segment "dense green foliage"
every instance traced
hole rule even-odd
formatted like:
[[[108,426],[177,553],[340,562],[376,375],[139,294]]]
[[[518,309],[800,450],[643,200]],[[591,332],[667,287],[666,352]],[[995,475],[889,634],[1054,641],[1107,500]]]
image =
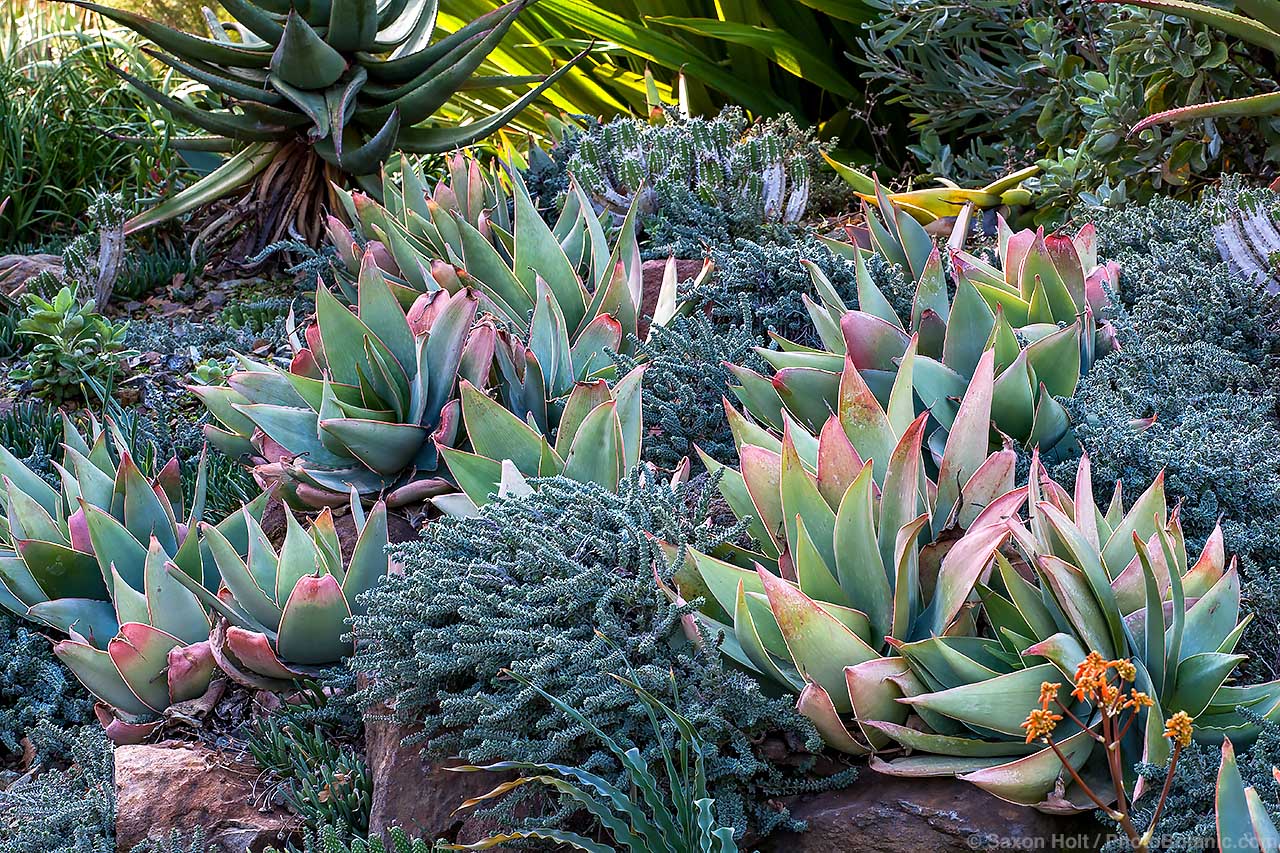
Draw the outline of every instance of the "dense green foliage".
[[[29,626],[7,613],[0,613],[0,649],[4,650],[0,663],[0,750],[12,754],[21,752],[23,740],[43,723],[62,729],[89,724],[93,719],[91,703],[88,695],[79,684],[52,655],[48,641]],[[38,756],[45,760],[51,756]]]
[[[359,716],[350,705],[349,692],[354,679],[346,678],[343,684],[327,685],[317,682],[307,684],[298,701],[286,703],[278,712],[250,724],[248,748],[258,765],[270,773],[289,809],[302,817],[309,828],[317,829],[329,825],[340,825],[359,834],[367,833],[371,794],[371,782],[368,769],[351,742],[363,734]],[[333,687],[338,688],[332,699],[326,692]]]
[[[0,19],[0,165],[0,199],[10,198],[9,206],[0,217],[0,253],[17,241],[45,241],[53,231],[73,231],[97,193],[118,190],[131,200],[154,196],[175,173],[180,161],[167,143],[169,133],[182,131],[162,121],[163,113],[117,75],[111,65],[126,67],[159,88],[172,91],[155,65],[139,50],[138,41],[124,29],[97,26],[96,18],[81,29],[81,17],[70,7],[52,3],[14,2]],[[140,137],[140,143],[122,137]]]
[[[617,213],[625,213],[637,195],[649,241],[648,253],[663,256],[682,238],[716,244],[737,237],[757,238],[767,226],[798,222],[806,211],[813,175],[821,170],[820,150],[811,132],[801,131],[789,117],[749,125],[741,109],[730,107],[713,118],[682,118],[672,110],[659,125],[625,117],[584,131],[567,163],[567,169],[594,201]]]
[[[905,106],[923,139],[913,149],[928,171],[962,181],[984,182],[1018,165],[1041,161],[1040,219],[1055,216],[1077,200],[1118,202],[1149,197],[1153,191],[1191,196],[1224,170],[1265,171],[1280,138],[1280,125],[1273,121],[1225,119],[1156,128],[1128,139],[1127,130],[1151,113],[1186,104],[1247,95],[1266,89],[1267,69],[1236,41],[1206,27],[1125,6],[1051,0],[874,0],[887,14],[868,27],[861,54],[874,97]]]
[[[732,327],[742,323],[742,297],[750,301],[750,331],[764,343],[770,331],[792,340],[811,345],[818,341],[801,297],[812,296],[813,282],[801,261],[810,261],[822,269],[842,296],[855,305],[854,262],[837,256],[813,235],[804,235],[763,242],[739,239],[710,247],[715,269],[709,281],[681,297],[689,299],[696,309],[706,310],[716,326]]]
[[[427,841],[417,838],[411,839],[401,827],[394,827],[389,830],[390,847],[377,837],[367,841],[359,838],[351,839],[342,830],[327,825],[323,830],[316,832],[305,830],[303,843],[299,849],[304,853],[428,853],[435,848]],[[273,848],[267,848],[266,853],[283,853]]]
[[[708,548],[729,531],[707,529],[707,499],[691,506],[688,489],[660,484],[648,476],[624,480],[615,496],[596,486],[552,479],[531,497],[496,501],[468,520],[444,519],[428,526],[421,541],[396,547],[393,554],[406,568],[404,575],[390,577],[367,596],[368,614],[355,619],[355,631],[368,642],[353,661],[353,669],[372,674],[364,702],[394,701],[398,715],[423,724],[422,742],[427,756],[458,756],[477,764],[503,759],[574,764],[621,781],[620,768],[583,728],[559,712],[546,710],[538,694],[499,674],[504,668],[519,672],[581,711],[595,724],[652,762],[659,754],[642,702],[613,675],[630,675],[626,660],[635,662],[634,678],[646,689],[661,696],[674,673],[683,712],[715,754],[708,756],[708,785],[723,823],[763,833],[788,822],[787,814],[770,806],[771,798],[809,785],[791,770],[762,758],[755,741],[767,732],[787,732],[793,743],[815,751],[821,746],[815,730],[784,700],[766,698],[750,677],[724,668],[715,649],[699,651],[678,639],[683,608],[672,605],[654,584],[653,567],[670,572],[648,533],[676,544],[697,543]]]

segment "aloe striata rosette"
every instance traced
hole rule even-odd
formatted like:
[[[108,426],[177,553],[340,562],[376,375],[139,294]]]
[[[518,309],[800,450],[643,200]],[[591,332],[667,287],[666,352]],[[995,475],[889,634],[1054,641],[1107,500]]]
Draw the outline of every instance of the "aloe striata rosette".
[[[205,428],[209,440],[229,455],[253,461],[259,480],[281,484],[290,503],[311,507],[343,505],[352,487],[368,501],[382,495],[393,508],[455,489],[443,476],[438,447],[452,445],[460,438],[461,403],[457,396],[460,377],[480,389],[488,386],[498,333],[492,322],[475,322],[480,295],[468,288],[422,294],[406,314],[369,251],[360,271],[356,311],[349,310],[322,284],[317,291],[315,322],[308,327],[288,368],[241,357],[241,369],[229,377],[227,386],[195,386],[191,388],[219,422]]]
[[[171,569],[174,579],[221,617],[210,640],[212,652],[222,670],[242,684],[261,689],[284,690],[294,686],[297,679],[316,674],[321,668],[336,665],[355,651],[347,620],[364,612],[359,597],[388,572],[388,525],[386,504],[378,501],[366,516],[358,495],[352,492],[350,506],[355,533],[348,560],[343,559],[344,549],[330,509],[324,508],[307,529],[286,509],[287,532],[279,550],[275,549],[251,513],[243,518],[249,535],[246,557],[215,528],[207,527],[204,534],[222,576],[223,589],[218,595]]]
[[[145,478],[125,448],[123,437],[116,431],[114,456],[108,446],[107,433],[93,420],[88,440],[64,415],[64,453],[60,464],[61,490],[52,487],[1,447],[0,470],[4,479],[4,517],[0,543],[0,604],[24,617],[69,636],[55,645],[54,652],[100,701],[97,714],[117,743],[137,741],[161,724],[161,716],[172,704],[199,697],[208,687],[215,669],[208,645],[210,622],[202,604],[169,574],[178,573],[194,585],[217,589],[217,566],[198,532],[203,521],[206,474],[202,459],[190,510],[185,510],[177,459],[170,460],[153,481]],[[247,544],[244,518],[260,518],[268,496],[264,494],[239,513],[211,528],[232,547],[243,552]]]
[[[778,349],[759,348],[760,355],[777,371],[771,378],[742,367],[730,367],[739,384],[733,390],[756,419],[778,429],[782,409],[815,432],[836,401],[843,361],[848,356],[880,402],[886,403],[911,340],[917,340],[911,380],[917,396],[932,418],[928,446],[939,457],[982,353],[994,351],[996,377],[991,409],[994,428],[1024,446],[1050,450],[1070,434],[1068,414],[1057,398],[1072,396],[1082,375],[1101,357],[1116,347],[1114,329],[1101,317],[1107,308],[1106,288],[1116,286],[1117,266],[1097,263],[1094,230],[1088,225],[1075,237],[1026,230],[1012,233],[1000,219],[999,268],[961,250],[951,254],[956,290],[951,297],[940,253],[924,229],[882,197],[881,219],[867,209],[873,251],[904,268],[917,283],[910,317],[900,317],[869,274],[863,251],[846,244],[833,244],[856,261],[857,309],[850,309],[816,265],[808,265],[819,299],[804,299],[823,349],[806,347],[775,336]]]

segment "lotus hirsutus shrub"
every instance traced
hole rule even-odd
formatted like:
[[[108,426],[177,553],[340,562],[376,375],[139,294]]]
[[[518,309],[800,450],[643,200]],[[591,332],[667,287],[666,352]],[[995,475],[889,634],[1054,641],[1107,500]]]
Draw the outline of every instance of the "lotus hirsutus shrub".
[[[616,760],[566,715],[545,705],[538,693],[502,675],[504,669],[518,671],[578,709],[597,727],[650,762],[661,758],[642,702],[613,676],[625,676],[657,696],[668,690],[674,673],[683,712],[708,746],[707,784],[723,823],[763,833],[788,822],[787,814],[767,804],[772,797],[812,785],[797,772],[766,760],[756,744],[768,732],[782,732],[808,750],[821,748],[815,731],[783,701],[767,698],[747,676],[724,666],[714,648],[699,649],[680,638],[688,607],[669,603],[653,582],[670,570],[650,536],[709,547],[735,532],[706,526],[708,492],[701,503],[690,507],[687,487],[666,485],[642,473],[625,478],[615,494],[596,485],[558,479],[544,482],[534,494],[498,500],[468,519],[444,519],[426,527],[422,541],[395,547],[392,553],[405,567],[404,575],[392,575],[366,596],[366,612],[353,623],[363,643],[352,666],[371,675],[363,702],[393,702],[397,716],[424,726],[416,741],[430,759],[459,756],[473,765],[504,760],[572,764],[622,783],[626,775]]]
[[[532,689],[602,743],[629,772],[629,788],[600,783],[599,777],[565,765],[508,760],[483,766],[463,766],[455,769],[460,772],[520,772],[518,780],[501,784],[488,793],[465,802],[461,808],[472,808],[524,784],[540,784],[583,803],[613,838],[615,845],[632,853],[738,853],[732,828],[717,823],[714,800],[708,796],[706,772],[707,749],[692,724],[673,708],[665,701],[623,678],[645,704],[655,740],[662,744],[662,759],[656,774],[648,762],[627,750],[578,711],[537,686],[532,680],[514,671],[509,675],[525,687]],[[485,850],[510,841],[530,839],[588,849],[595,845],[588,836],[561,828],[550,827],[496,833],[477,842],[449,845],[446,849]],[[667,746],[663,720],[677,731],[677,744]],[[665,771],[666,783],[660,793],[653,781]]]
[[[115,798],[113,750],[110,742],[98,726],[61,729],[46,725],[37,730],[33,739],[57,742],[64,754],[63,767],[50,767],[41,772],[22,779],[0,792],[0,844],[7,853],[118,853],[115,843]]]
[[[717,326],[730,327],[742,324],[741,301],[745,295],[751,307],[750,332],[763,342],[771,332],[810,346],[820,345],[802,300],[812,292],[813,285],[804,261],[814,264],[826,275],[842,298],[853,299],[857,290],[854,261],[836,254],[823,241],[812,235],[781,236],[774,242],[739,239],[711,247],[710,257],[715,267],[707,282],[681,293],[693,306],[706,311]],[[903,282],[900,272],[888,265],[873,261],[870,265],[873,275],[892,292],[906,291],[906,305],[910,305],[910,293],[913,282]]]

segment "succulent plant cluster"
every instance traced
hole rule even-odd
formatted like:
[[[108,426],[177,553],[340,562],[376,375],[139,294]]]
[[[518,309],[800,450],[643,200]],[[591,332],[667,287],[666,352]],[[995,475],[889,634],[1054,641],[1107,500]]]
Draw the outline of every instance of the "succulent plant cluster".
[[[983,351],[946,439],[936,480],[926,477],[921,448],[925,420],[906,404],[919,336],[911,338],[884,409],[847,354],[835,404],[817,436],[783,409],[781,434],[730,411],[742,469],[723,469],[721,492],[756,540],[757,550],[722,547],[718,554],[691,553],[677,576],[673,597],[706,602],[687,628],[693,638],[723,635],[722,651],[760,677],[798,693],[797,709],[814,721],[831,747],[857,755],[873,753],[872,767],[900,776],[959,776],[1008,801],[1058,810],[1089,807],[1052,748],[1032,743],[1022,725],[1045,683],[1067,680],[1090,651],[1131,662],[1137,687],[1154,700],[1123,744],[1125,768],[1168,758],[1163,723],[1177,711],[1196,718],[1196,738],[1249,740],[1257,726],[1237,706],[1269,720],[1280,714],[1280,681],[1240,688],[1226,683],[1244,658],[1234,651],[1249,618],[1240,623],[1240,582],[1234,564],[1227,566],[1220,529],[1197,560],[1190,564],[1176,508],[1170,514],[1160,478],[1126,510],[1118,490],[1105,508],[1095,504],[1087,456],[1081,462],[1073,494],[1054,483],[1035,456],[1027,485],[1013,489],[1015,454],[1007,447],[987,457],[988,423],[995,392],[994,348]],[[1062,728],[1057,746],[1076,772],[1100,758],[1087,727],[1098,725],[1094,707],[1057,696],[1081,724]]]
[[[335,664],[353,652],[345,621],[361,607],[355,599],[387,572],[387,508],[380,503],[367,515],[353,494],[351,508],[357,540],[344,551],[331,510],[324,510],[307,531],[286,511],[287,531],[279,551],[272,546],[261,526],[269,491],[217,523],[205,521],[206,469],[202,458],[189,508],[185,505],[178,463],[175,457],[151,480],[142,474],[113,423],[104,429],[94,420],[86,437],[64,415],[64,453],[59,465],[60,488],[53,487],[0,447],[4,518],[0,523],[0,604],[17,614],[66,635],[53,650],[99,701],[96,714],[116,742],[138,741],[161,725],[170,706],[203,696],[219,670],[252,687],[283,691],[318,667]]]
[[[714,118],[677,120],[657,125],[626,117],[584,132],[567,167],[594,203],[622,215],[638,201],[641,214],[656,213],[665,202],[690,192],[703,204],[728,211],[734,219],[759,223],[796,223],[803,217],[808,203],[814,154],[785,123],[751,128],[740,110],[730,107]]]
[[[92,420],[87,438],[64,416],[64,454],[58,467],[60,489],[50,485],[1,447],[0,471],[3,475],[5,520],[0,526],[0,604],[22,616],[68,635],[54,651],[101,702],[98,714],[114,738],[129,739],[144,736],[171,704],[200,696],[209,685],[215,668],[208,641],[211,623],[203,605],[176,579],[181,575],[195,585],[217,589],[219,574],[202,535],[210,529],[233,548],[246,548],[245,518],[260,517],[266,502],[264,495],[215,527],[204,524],[205,469],[202,459],[190,508],[185,507],[177,458],[170,460],[151,481],[142,474],[117,430],[109,447],[108,431]]]
[[[808,265],[819,300],[804,299],[823,349],[811,348],[774,336],[778,348],[757,350],[776,371],[772,379],[745,368],[732,368],[739,385],[734,391],[756,420],[779,430],[783,410],[814,433],[821,428],[826,412],[836,410],[843,362],[849,358],[878,401],[885,405],[901,371],[910,370],[908,381],[931,420],[929,445],[939,458],[982,354],[993,351],[995,380],[990,412],[995,430],[1027,447],[1053,448],[1069,433],[1069,419],[1057,397],[1069,397],[1094,361],[1115,347],[1114,329],[1102,317],[1119,272],[1114,264],[1098,264],[1094,230],[1087,225],[1075,237],[1029,230],[1014,232],[999,219],[998,267],[960,249],[949,252],[956,288],[951,296],[941,254],[924,228],[881,192],[877,212],[864,205],[870,250],[901,266],[916,283],[910,317],[901,317],[869,274],[862,249],[830,242],[857,262],[857,309],[850,309],[816,265]],[[915,341],[911,359],[903,358]]]
[[[241,511],[249,545],[241,550],[214,527],[205,525],[206,543],[219,572],[225,592],[218,594],[186,575],[174,574],[174,578],[205,606],[221,617],[209,640],[211,651],[220,668],[238,682],[262,689],[281,690],[316,672],[315,668],[335,664],[355,652],[346,621],[363,610],[357,596],[371,588],[387,571],[388,522],[386,505],[379,501],[367,515],[353,490],[350,508],[356,538],[347,558],[330,508],[325,508],[306,530],[286,507],[286,535],[278,550],[273,546],[249,508]]]
[[[383,206],[358,193],[349,197],[366,239],[356,267],[357,239],[334,220],[329,227],[339,240],[339,263],[356,277],[354,312],[323,284],[318,288],[316,322],[307,327],[288,368],[246,359],[225,385],[192,388],[219,421],[205,430],[210,440],[230,455],[253,460],[261,480],[281,483],[293,504],[312,507],[343,504],[352,486],[366,500],[382,495],[391,507],[462,492],[467,499],[441,500],[456,511],[467,511],[518,478],[563,475],[616,487],[620,476],[640,461],[642,366],[621,377],[607,351],[628,352],[639,328],[640,268],[631,216],[612,248],[586,202],[566,209],[554,230],[541,219],[518,175],[513,178],[514,214],[508,239],[486,212],[488,183],[474,163],[455,159],[453,186],[438,186],[430,199],[412,168],[403,168],[405,203]],[[413,213],[421,201],[428,216]]]

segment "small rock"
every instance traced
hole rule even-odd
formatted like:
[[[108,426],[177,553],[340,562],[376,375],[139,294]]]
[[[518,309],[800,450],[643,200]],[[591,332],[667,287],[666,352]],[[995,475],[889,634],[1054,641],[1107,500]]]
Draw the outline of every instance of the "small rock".
[[[465,800],[483,795],[510,777],[494,773],[457,773],[445,769],[463,762],[434,765],[425,762],[420,753],[420,745],[404,746],[403,740],[416,732],[416,728],[371,718],[386,712],[379,708],[366,721],[367,764],[370,770],[373,790],[369,825],[370,837],[381,837],[389,843],[389,828],[399,825],[411,836],[429,840],[439,839],[475,841],[498,828],[477,823],[468,812],[454,813]]]
[[[300,819],[282,809],[258,810],[255,784],[262,772],[252,761],[237,759],[230,754],[214,751],[197,744],[170,742],[160,744],[121,746],[115,750],[115,779],[117,795],[116,834],[117,849],[126,851],[145,841],[159,841],[168,837],[174,828],[185,834],[203,826],[210,853],[259,853],[268,846],[282,847],[291,840],[301,840]]]
[[[761,853],[961,853],[1005,849],[1096,851],[1108,835],[1088,814],[1072,816],[1050,815],[999,800],[973,785],[953,779],[912,779],[889,777],[864,768],[855,783],[847,789],[803,796],[790,803],[791,817],[809,823],[805,833],[774,833],[759,846]]]

